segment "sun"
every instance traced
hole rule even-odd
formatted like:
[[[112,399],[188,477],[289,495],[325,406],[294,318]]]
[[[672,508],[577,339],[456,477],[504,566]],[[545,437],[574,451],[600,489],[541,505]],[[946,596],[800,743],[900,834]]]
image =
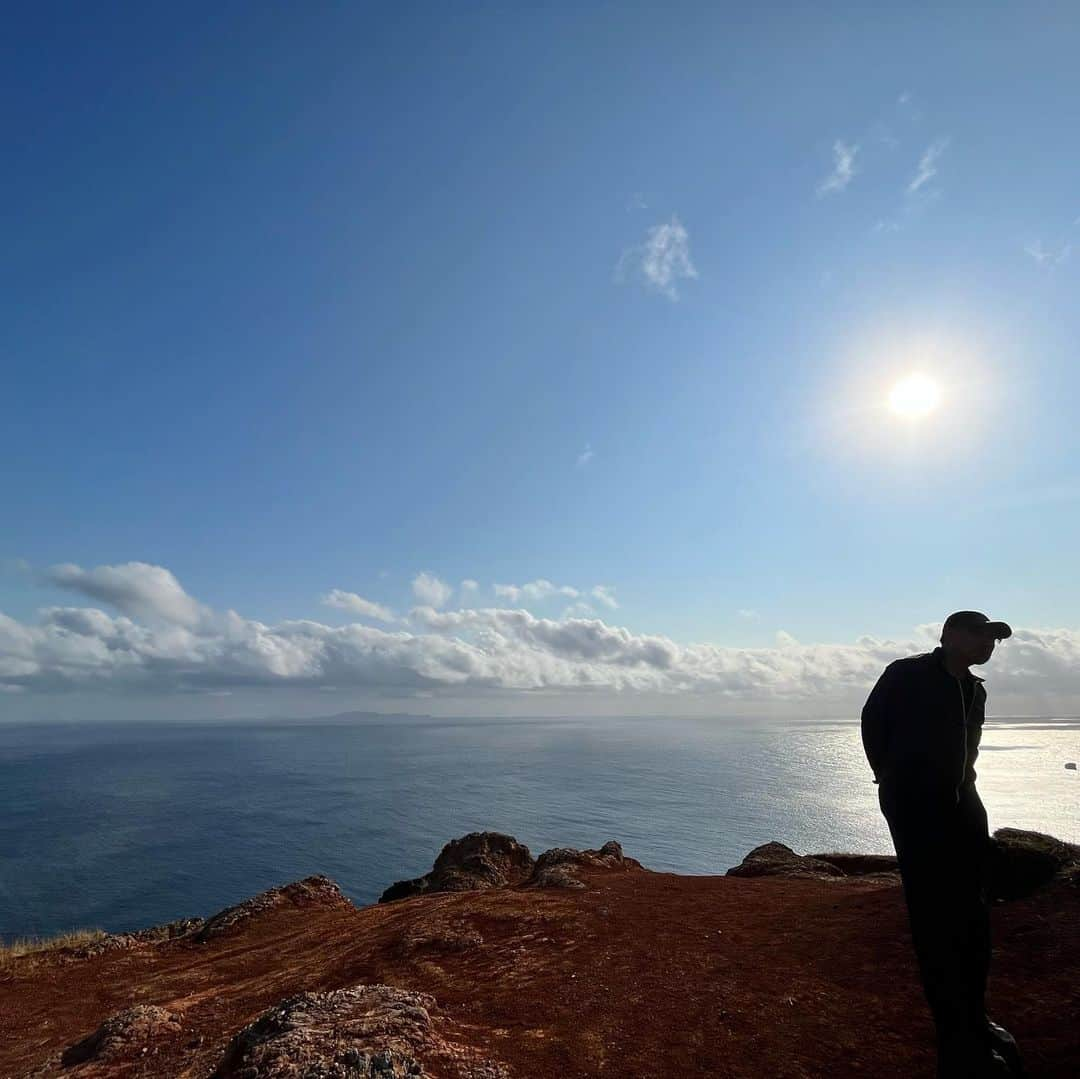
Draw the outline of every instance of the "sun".
[[[907,419],[920,419],[932,413],[939,407],[942,397],[942,391],[939,383],[927,375],[920,373],[914,373],[904,377],[895,383],[889,393],[888,402],[890,410],[898,416]]]

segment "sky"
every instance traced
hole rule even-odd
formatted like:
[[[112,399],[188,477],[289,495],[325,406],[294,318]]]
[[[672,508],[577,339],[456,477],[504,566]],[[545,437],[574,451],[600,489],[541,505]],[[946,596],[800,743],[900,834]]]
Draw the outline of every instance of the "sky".
[[[991,711],[1080,713],[1078,334],[1080,269],[1080,15],[1071,4],[746,6],[724,4],[446,5],[11,5],[0,45],[3,247],[0,257],[0,713],[12,717],[316,715],[359,709],[457,714],[848,714],[889,659],[930,647],[945,613],[974,607],[1017,628],[986,669]]]

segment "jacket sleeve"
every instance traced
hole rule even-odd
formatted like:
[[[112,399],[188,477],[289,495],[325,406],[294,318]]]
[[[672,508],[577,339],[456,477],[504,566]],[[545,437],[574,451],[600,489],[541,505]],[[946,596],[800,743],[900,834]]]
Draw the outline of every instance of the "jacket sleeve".
[[[886,667],[869,695],[861,712],[861,737],[866,756],[875,777],[874,782],[878,784],[887,768],[888,745],[895,712],[898,684],[897,670],[893,663]]]

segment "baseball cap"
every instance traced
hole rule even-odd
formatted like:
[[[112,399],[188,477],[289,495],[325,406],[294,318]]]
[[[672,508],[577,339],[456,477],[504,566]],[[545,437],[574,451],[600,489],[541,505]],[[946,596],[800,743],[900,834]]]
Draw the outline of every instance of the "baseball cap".
[[[945,621],[943,631],[950,628],[961,628],[991,634],[997,639],[1006,639],[1012,635],[1012,629],[1008,624],[1002,621],[992,621],[983,613],[975,611],[958,611],[949,615]]]

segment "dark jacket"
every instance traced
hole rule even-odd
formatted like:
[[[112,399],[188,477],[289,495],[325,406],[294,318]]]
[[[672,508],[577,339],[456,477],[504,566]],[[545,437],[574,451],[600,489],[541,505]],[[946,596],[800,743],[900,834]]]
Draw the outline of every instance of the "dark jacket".
[[[976,759],[984,720],[986,693],[980,678],[971,674],[966,701],[963,684],[945,668],[943,649],[897,660],[888,665],[871,692],[861,713],[862,744],[881,791],[882,805],[919,802],[924,812],[948,812],[974,795]]]

